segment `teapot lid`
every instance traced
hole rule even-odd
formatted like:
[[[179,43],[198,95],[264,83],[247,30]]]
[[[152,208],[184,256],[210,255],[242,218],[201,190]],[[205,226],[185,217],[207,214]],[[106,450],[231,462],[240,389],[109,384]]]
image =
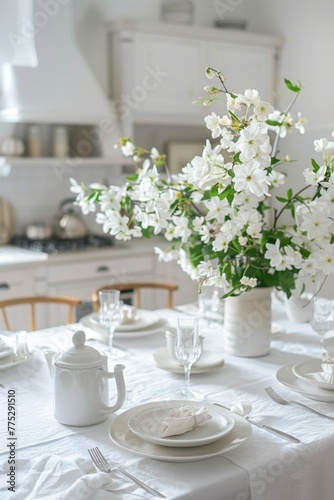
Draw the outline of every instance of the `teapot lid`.
[[[73,345],[67,349],[59,353],[55,357],[55,363],[59,366],[70,368],[89,368],[99,366],[106,358],[105,354],[90,346],[85,345],[86,337],[85,331],[77,330],[72,337],[72,341]]]

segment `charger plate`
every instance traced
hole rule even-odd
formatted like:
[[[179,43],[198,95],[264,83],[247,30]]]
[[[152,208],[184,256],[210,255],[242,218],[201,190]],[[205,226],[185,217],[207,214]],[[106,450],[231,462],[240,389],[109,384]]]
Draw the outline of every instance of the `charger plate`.
[[[144,408],[140,409],[129,419],[128,424],[132,432],[141,438],[149,442],[163,446],[182,447],[199,446],[216,441],[231,431],[235,425],[235,421],[227,411],[224,415],[220,412],[218,407],[214,406],[212,411],[210,411],[211,419],[196,427],[191,431],[178,435],[166,437],[160,437],[160,433],[163,420],[170,415],[170,411],[179,405],[172,401],[168,401],[159,406],[157,403],[146,404]],[[195,404],[191,400],[185,404],[195,408],[195,410],[199,409],[207,405],[201,404]]]
[[[236,414],[210,404],[205,405],[208,409],[210,413],[214,411],[221,410],[221,415],[226,416],[228,413],[234,420],[234,428],[227,434],[213,443],[205,444],[201,446],[185,447],[169,447],[151,443],[133,433],[129,427],[129,420],[137,414],[138,410],[145,408],[145,404],[130,409],[115,417],[110,426],[109,431],[109,435],[113,443],[121,447],[138,455],[168,462],[192,462],[210,458],[225,453],[242,445],[248,440],[252,433],[251,425],[242,417]],[[202,405],[198,402],[181,400],[167,401],[175,406],[182,404]],[[168,403],[165,401],[160,401],[153,403],[158,406]],[[152,405],[152,403],[146,403],[146,405]]]
[[[323,402],[327,402],[334,403],[334,395],[333,391],[329,391],[318,387],[314,384],[310,382],[297,377],[293,371],[293,369],[296,364],[297,363],[294,363],[284,366],[277,371],[276,376],[277,379],[280,383],[296,392],[301,394],[307,398]]]

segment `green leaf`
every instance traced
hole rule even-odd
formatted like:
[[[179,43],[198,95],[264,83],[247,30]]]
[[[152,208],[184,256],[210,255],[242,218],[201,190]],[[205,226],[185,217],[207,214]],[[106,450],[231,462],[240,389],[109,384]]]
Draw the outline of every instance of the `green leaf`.
[[[295,85],[289,80],[285,78],[284,81],[288,89],[293,92],[297,93],[301,91],[301,86],[300,82],[296,82],[298,83]]]
[[[266,121],[265,119],[265,123],[271,126],[281,126],[282,124],[282,123],[275,120],[273,120],[267,119]]]
[[[219,195],[219,199],[222,200],[226,198],[226,196],[229,200],[229,196],[232,192],[233,197],[234,195],[234,190],[232,186],[230,185],[229,184]]]
[[[288,200],[285,198],[278,196],[274,197],[276,198],[276,200],[282,203],[286,203]]]
[[[287,199],[290,200],[291,200],[291,199],[293,196],[293,192],[291,188],[289,188],[287,192]]]
[[[311,159],[311,161],[314,172],[317,172],[318,171],[320,167],[314,159]]]
[[[240,121],[240,120],[233,112],[229,110],[228,112],[233,119],[239,123]]]
[[[138,179],[138,175],[129,175],[131,176],[127,176],[126,179],[126,180],[131,181],[136,181]]]
[[[271,160],[271,165],[275,165],[275,164],[280,162],[280,160],[274,157],[272,157]]]
[[[207,200],[212,198],[213,197],[217,197],[218,195],[218,184],[216,184],[210,188],[210,190],[205,191],[205,192],[202,198],[203,200]]]

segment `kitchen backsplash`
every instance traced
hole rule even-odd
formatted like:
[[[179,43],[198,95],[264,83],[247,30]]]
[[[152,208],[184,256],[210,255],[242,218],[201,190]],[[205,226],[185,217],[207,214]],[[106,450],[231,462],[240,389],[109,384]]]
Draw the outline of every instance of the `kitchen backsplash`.
[[[8,177],[0,177],[0,198],[4,199],[10,203],[14,211],[14,230],[15,234],[23,234],[26,226],[34,222],[43,222],[47,224],[52,224],[59,211],[58,208],[61,201],[74,195],[70,191],[70,186],[69,177],[72,176],[81,182],[88,184],[99,180],[104,183],[110,183],[121,184],[122,178],[114,173],[119,171],[118,167],[110,166],[79,167],[73,171],[70,175],[64,175],[62,182],[57,176],[52,167],[28,167],[24,167],[14,167]],[[89,230],[95,233],[101,233],[101,227],[95,223],[95,216],[92,214],[84,218]]]

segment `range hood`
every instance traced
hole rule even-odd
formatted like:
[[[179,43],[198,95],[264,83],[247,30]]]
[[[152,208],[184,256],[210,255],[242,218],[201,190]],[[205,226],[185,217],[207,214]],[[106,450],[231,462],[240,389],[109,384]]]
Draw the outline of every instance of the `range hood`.
[[[18,47],[24,45],[25,41],[31,46],[33,38],[36,55],[36,67],[20,65],[16,63],[2,65],[0,96],[0,122],[25,122],[77,124],[98,124],[103,120],[112,120],[116,123],[116,114],[112,105],[106,96],[80,50],[73,35],[72,4],[71,0],[51,2],[41,2],[37,0],[24,0],[25,6],[29,2],[28,19],[20,14],[19,6],[23,0],[10,0],[16,7],[17,20],[21,25],[16,42]],[[44,6],[53,6],[54,10],[47,11]]]

